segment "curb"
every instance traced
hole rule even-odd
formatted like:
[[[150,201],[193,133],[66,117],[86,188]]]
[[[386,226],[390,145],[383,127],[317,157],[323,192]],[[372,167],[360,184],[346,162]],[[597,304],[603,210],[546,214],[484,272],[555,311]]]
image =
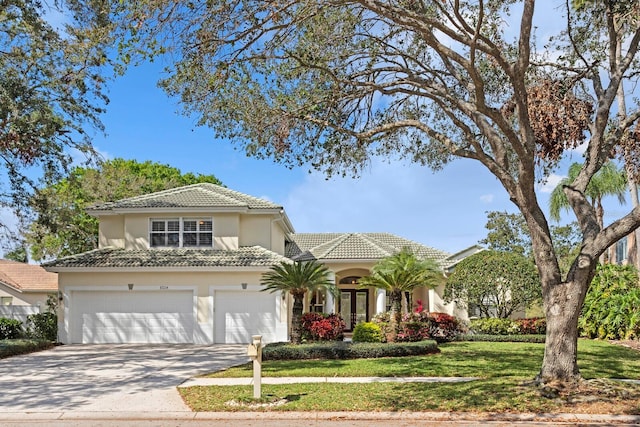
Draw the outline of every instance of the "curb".
[[[381,383],[385,382],[402,383],[451,383],[468,382],[480,379],[476,377],[261,377],[261,384],[283,384],[306,383]],[[178,386],[180,388],[198,386],[220,386],[243,385],[254,385],[254,378],[247,377],[245,378],[192,378],[184,382]]]
[[[89,420],[185,420],[204,421],[208,420],[253,421],[257,419],[267,420],[282,420],[335,421],[348,420],[361,421],[372,420],[379,421],[383,420],[394,421],[447,421],[506,422],[575,423],[613,423],[635,425],[640,425],[640,416],[632,415],[584,414],[556,413],[522,413],[424,412],[174,412],[93,412],[72,411],[68,412],[36,412],[32,413],[14,412],[5,413],[0,416],[0,421]]]

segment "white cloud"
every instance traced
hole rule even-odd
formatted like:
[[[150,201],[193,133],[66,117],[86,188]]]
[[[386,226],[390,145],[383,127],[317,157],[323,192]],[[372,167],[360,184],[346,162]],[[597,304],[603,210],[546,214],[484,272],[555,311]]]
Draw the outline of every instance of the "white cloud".
[[[480,196],[480,199],[483,203],[488,204],[492,203],[494,199],[494,195],[492,194],[486,194]]]
[[[552,174],[546,178],[542,183],[537,186],[537,190],[542,193],[551,193],[566,176],[559,175],[555,174]]]

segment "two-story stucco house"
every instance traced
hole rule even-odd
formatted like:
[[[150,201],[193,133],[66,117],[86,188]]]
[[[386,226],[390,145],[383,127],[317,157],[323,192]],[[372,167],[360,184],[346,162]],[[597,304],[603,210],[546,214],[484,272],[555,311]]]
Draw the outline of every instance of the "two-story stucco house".
[[[261,277],[273,264],[283,261],[317,259],[330,269],[342,291],[338,301],[322,293],[310,296],[307,310],[341,313],[350,331],[355,324],[387,309],[387,299],[383,290],[359,289],[355,283],[358,278],[367,274],[378,260],[409,245],[418,255],[436,259],[445,269],[461,259],[460,254],[451,255],[387,233],[296,233],[282,206],[213,184],[197,184],[94,206],[89,212],[99,219],[99,249],[59,259],[44,265],[47,270],[57,273],[60,293],[59,338],[64,343],[247,343],[254,334],[261,334],[265,342],[287,341],[291,306],[288,294],[262,292]],[[430,310],[452,312],[453,307],[444,305],[438,289],[417,291],[416,295]]]

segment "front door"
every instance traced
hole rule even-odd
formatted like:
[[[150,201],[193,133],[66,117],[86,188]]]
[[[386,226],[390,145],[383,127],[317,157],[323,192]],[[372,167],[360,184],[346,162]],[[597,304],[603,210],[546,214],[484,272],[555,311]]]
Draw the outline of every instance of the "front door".
[[[368,290],[341,290],[340,307],[340,312],[341,316],[345,322],[345,332],[352,332],[355,325],[361,322],[366,322],[368,319]]]

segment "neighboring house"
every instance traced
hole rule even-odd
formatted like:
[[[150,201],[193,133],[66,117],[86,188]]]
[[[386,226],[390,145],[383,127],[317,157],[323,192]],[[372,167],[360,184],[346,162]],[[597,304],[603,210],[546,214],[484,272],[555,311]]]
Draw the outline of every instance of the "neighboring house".
[[[349,331],[356,322],[370,319],[376,313],[387,309],[386,293],[375,289],[358,289],[354,282],[360,277],[369,274],[372,266],[380,259],[409,246],[419,255],[435,259],[445,270],[460,260],[445,253],[387,233],[306,233],[296,234],[282,206],[213,184],[196,184],[95,206],[88,211],[99,219],[99,249],[59,259],[43,265],[48,271],[57,272],[62,299],[59,317],[60,340],[64,343],[248,343],[254,334],[261,334],[266,343],[288,340],[291,304],[290,296],[277,293],[261,292],[260,278],[273,265],[282,261],[317,259],[328,266],[342,291],[338,302],[321,292],[312,296],[306,309],[342,313]],[[422,299],[431,310],[452,312],[453,307],[444,305],[437,290],[420,290],[413,297]]]
[[[47,310],[46,302],[50,295],[56,295],[58,290],[58,283],[57,274],[49,272],[40,266],[8,260],[0,259],[0,317],[15,318],[24,321],[27,315]]]

